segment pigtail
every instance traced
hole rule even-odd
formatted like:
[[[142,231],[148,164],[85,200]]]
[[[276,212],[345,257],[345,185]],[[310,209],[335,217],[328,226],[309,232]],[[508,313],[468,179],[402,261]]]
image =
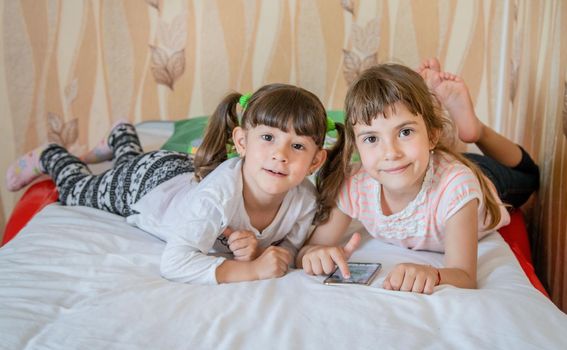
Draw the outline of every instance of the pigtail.
[[[232,131],[238,124],[238,118],[236,108],[241,94],[237,93],[231,93],[223,99],[209,119],[202,144],[198,148],[197,152],[194,159],[195,177],[199,182],[204,178],[218,166],[227,159],[227,145],[232,138]]]
[[[335,123],[335,127],[338,135],[338,139],[332,149],[327,151],[328,152],[326,161],[319,171],[316,180],[316,185],[318,193],[317,206],[317,212],[314,219],[314,225],[325,223],[329,218],[331,209],[336,205],[336,200],[341,189],[346,175],[350,173],[350,159],[353,149],[351,143],[345,141],[345,126],[339,123]]]
[[[490,220],[487,226],[487,230],[491,230],[497,226],[501,219],[501,213],[500,208],[502,205],[494,195],[494,193],[491,189],[489,182],[477,165],[458,152],[455,152],[439,143],[436,147],[436,151],[440,151],[444,153],[448,154],[471,169],[479,181],[482,193],[483,193],[483,199],[485,207],[485,225],[488,217]]]

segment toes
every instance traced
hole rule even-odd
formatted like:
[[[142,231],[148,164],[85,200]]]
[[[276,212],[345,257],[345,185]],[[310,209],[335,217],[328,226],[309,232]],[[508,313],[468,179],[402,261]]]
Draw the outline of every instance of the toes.
[[[440,78],[443,80],[447,81],[451,81],[459,83],[463,81],[461,77],[455,74],[448,72],[441,72],[440,74]]]
[[[439,60],[436,58],[430,58],[428,61],[428,62],[430,69],[434,70],[438,72],[442,71],[441,70],[441,66]]]
[[[420,73],[428,69],[438,72],[441,72],[441,66],[439,60],[436,58],[428,58],[424,60],[423,60],[417,70]]]

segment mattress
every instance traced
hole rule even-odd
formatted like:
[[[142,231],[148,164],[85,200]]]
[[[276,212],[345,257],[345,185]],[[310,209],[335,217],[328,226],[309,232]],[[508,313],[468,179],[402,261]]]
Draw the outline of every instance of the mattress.
[[[306,275],[302,270],[293,270],[282,278],[213,286],[179,284],[163,279],[159,272],[160,255],[165,243],[126,223],[124,218],[86,207],[66,207],[53,203],[38,213],[18,235],[0,250],[0,347],[10,349],[64,348],[69,349],[162,349],[210,348],[231,349],[287,349],[368,348],[372,347],[408,349],[424,348],[495,349],[556,349],[567,348],[567,316],[531,285],[508,246],[497,232],[479,241],[478,289],[470,290],[444,285],[436,287],[434,294],[428,295],[383,290],[380,285],[395,264],[408,261],[438,266],[442,264],[442,254],[407,250],[366,238],[350,261],[379,262],[384,266],[370,286],[353,285],[331,286],[323,285],[323,277]]]

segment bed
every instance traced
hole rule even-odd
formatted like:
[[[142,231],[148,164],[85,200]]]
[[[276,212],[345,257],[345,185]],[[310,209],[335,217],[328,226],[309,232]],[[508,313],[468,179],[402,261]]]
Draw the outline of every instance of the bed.
[[[399,262],[410,261],[438,266],[442,265],[442,254],[410,251],[365,238],[362,246],[350,261],[379,262],[384,266],[370,286],[327,286],[322,283],[324,277],[308,276],[300,270],[292,270],[283,278],[215,286],[204,286],[174,283],[160,277],[159,264],[164,242],[126,223],[122,217],[85,207],[65,207],[53,202],[38,212],[11,241],[0,249],[0,348],[13,349],[61,348],[68,349],[185,349],[190,348],[249,349],[388,348],[411,349],[425,348],[494,349],[567,349],[567,316],[530,283],[510,247],[497,232],[479,241],[478,290],[469,290],[439,285],[432,296],[389,291],[380,287],[387,273]],[[145,146],[171,133],[171,126],[159,124],[149,127],[150,132],[141,138]]]

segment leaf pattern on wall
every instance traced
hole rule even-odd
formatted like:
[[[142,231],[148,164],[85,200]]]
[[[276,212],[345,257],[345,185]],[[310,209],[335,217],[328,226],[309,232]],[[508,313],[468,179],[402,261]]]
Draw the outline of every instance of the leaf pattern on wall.
[[[364,28],[354,23],[352,27],[351,38],[353,49],[352,51],[343,49],[344,60],[343,61],[343,72],[346,82],[350,84],[366,69],[377,64],[378,64],[378,52],[380,40],[379,23],[379,19],[375,18],[367,23]]]
[[[164,21],[160,21],[158,29],[157,34],[158,41],[162,47],[168,50],[175,52],[179,51],[185,48],[186,44],[187,36],[186,13],[181,13],[174,18],[170,24]]]
[[[65,89],[65,102],[68,108],[68,106],[70,106],[77,96],[78,92],[78,80],[76,77]]]
[[[378,58],[377,53],[370,54],[362,59],[354,52],[347,50],[343,50],[344,56],[343,71],[345,79],[349,85],[351,83],[360,75],[360,73],[364,70],[378,63]]]
[[[344,76],[346,81],[350,84],[358,75],[360,71],[361,61],[357,54],[348,50],[343,50],[344,55],[343,70]]]
[[[162,84],[168,86],[172,91],[174,83],[183,73],[185,69],[185,50],[183,49],[170,55],[163,49],[150,45],[152,56],[152,66],[151,68],[154,78],[158,84]]]
[[[146,0],[146,3],[150,6],[154,8],[159,12],[160,11],[160,7],[159,0]]]
[[[152,62],[151,70],[155,80],[159,84],[166,85],[173,91],[175,81],[185,72],[185,49],[187,37],[186,18],[186,14],[180,14],[174,18],[170,24],[161,20],[157,32],[157,36],[160,46],[150,45]]]
[[[48,112],[48,142],[51,142],[59,144],[65,147],[68,147],[77,141],[78,135],[78,121],[76,117],[68,122],[64,122],[60,116],[54,113]]]
[[[341,0],[341,5],[344,10],[350,13],[354,16],[354,4],[353,0]]]
[[[379,47],[380,38],[380,34],[379,19],[375,18],[367,23],[365,27],[363,28],[355,23],[353,24],[351,38],[355,49],[365,55],[370,55],[377,52]]]

